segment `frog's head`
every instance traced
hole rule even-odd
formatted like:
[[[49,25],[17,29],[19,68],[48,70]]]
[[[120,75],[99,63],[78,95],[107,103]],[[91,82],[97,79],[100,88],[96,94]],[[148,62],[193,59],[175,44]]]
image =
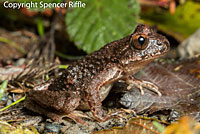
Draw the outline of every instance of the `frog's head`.
[[[132,68],[131,70],[134,68],[132,67],[137,67],[138,69],[152,61],[154,59],[163,55],[169,50],[170,46],[169,42],[166,37],[163,36],[157,33],[149,26],[141,24],[139,24],[136,28],[132,35],[130,37],[129,41],[126,45],[128,49],[127,50],[122,57],[121,62],[122,63],[124,67]]]

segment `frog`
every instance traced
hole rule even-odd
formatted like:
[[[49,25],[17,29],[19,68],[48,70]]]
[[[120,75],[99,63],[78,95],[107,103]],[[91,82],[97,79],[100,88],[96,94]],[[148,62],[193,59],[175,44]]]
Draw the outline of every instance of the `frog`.
[[[81,119],[73,113],[76,110],[90,110],[94,119],[97,121],[102,122],[112,118],[115,114],[111,113],[107,115],[102,106],[102,101],[106,98],[115,82],[122,81],[129,85],[126,89],[130,89],[133,86],[135,86],[140,90],[141,94],[144,94],[143,88],[145,87],[161,96],[162,95],[159,91],[157,86],[150,82],[142,80],[136,79],[133,75],[143,68],[155,59],[167,53],[170,48],[170,44],[166,37],[158,33],[150,26],[142,24],[138,24],[134,31],[129,35],[123,38],[109,43],[104,46],[98,50],[86,56],[79,60],[75,61],[71,64],[68,67],[62,74],[55,78],[53,78],[35,87],[27,94],[25,102],[25,107],[30,110],[37,113],[44,115],[51,119],[55,121],[61,121],[64,115],[76,121],[77,122],[82,123]]]

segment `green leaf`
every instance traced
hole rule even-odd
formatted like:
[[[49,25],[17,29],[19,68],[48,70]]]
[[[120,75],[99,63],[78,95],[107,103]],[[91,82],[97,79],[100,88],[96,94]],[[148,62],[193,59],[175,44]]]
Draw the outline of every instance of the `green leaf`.
[[[70,37],[75,43],[78,48],[90,53],[100,48],[111,41],[119,39],[129,34],[133,31],[136,26],[136,22],[138,17],[139,9],[139,5],[136,0],[123,0],[119,1],[113,0],[92,0],[94,1],[88,0],[82,0],[82,2],[86,3],[86,7],[84,8],[71,8],[68,12],[66,16],[67,32],[68,32]]]
[[[59,65],[59,68],[62,69],[67,69],[68,67],[68,65]]]
[[[164,12],[163,10],[152,10],[145,12],[142,13],[142,19],[143,19],[148,22],[152,25],[154,24],[158,25],[160,29],[169,34],[170,34],[180,40],[182,40],[187,37],[193,33],[199,28],[200,28],[200,4],[196,2],[188,1],[186,3],[177,7],[174,15],[171,15],[168,11]]]
[[[0,86],[0,102],[1,100],[1,99],[3,95],[6,90],[8,82],[9,81],[4,81]]]
[[[49,75],[45,75],[47,81],[48,80],[50,79]]]
[[[26,96],[23,97],[16,101],[5,107],[1,109],[0,108],[0,112],[5,110],[14,105],[24,100],[25,100]]]
[[[0,133],[3,134],[39,134],[39,133],[35,127],[33,126],[28,126],[28,127],[21,125],[15,124],[17,125],[11,125],[7,122],[3,121],[0,121]]]
[[[158,132],[163,132],[165,128],[162,124],[156,121],[153,121],[153,125],[160,131]]]
[[[25,49],[23,48],[18,44],[17,44],[14,42],[6,38],[0,36],[0,42],[6,43],[10,46],[14,48],[23,54],[26,54],[27,53]]]
[[[41,18],[38,18],[37,21],[37,29],[40,36],[43,36],[44,35],[44,31],[43,22]]]

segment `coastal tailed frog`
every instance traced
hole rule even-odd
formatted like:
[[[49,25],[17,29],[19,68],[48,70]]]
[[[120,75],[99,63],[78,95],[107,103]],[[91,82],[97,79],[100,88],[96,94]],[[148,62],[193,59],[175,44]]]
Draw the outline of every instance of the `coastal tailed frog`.
[[[132,75],[136,73],[146,65],[156,58],[166,53],[169,49],[170,45],[168,41],[165,37],[161,35],[156,33],[152,28],[146,25],[139,24],[133,33],[119,40],[117,40],[107,44],[99,50],[92,53],[79,60],[74,62],[67,68],[63,74],[56,78],[50,80],[43,84],[36,87],[30,92],[28,94],[26,98],[25,104],[27,108],[35,112],[46,115],[48,117],[54,120],[60,120],[62,115],[66,115],[75,120],[79,119],[73,114],[70,114],[76,109],[86,110],[90,109],[92,113],[94,118],[98,121],[104,121],[108,119],[111,115],[106,115],[102,107],[102,102],[108,94],[114,82],[121,80],[129,84],[128,88],[134,85],[140,89],[143,95],[142,87],[146,87],[160,95],[162,94],[158,91],[158,87],[152,83],[145,81],[135,79]]]

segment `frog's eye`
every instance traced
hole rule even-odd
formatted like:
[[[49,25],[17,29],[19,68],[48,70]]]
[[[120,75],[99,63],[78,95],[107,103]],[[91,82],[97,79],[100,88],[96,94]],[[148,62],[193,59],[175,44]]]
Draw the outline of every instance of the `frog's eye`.
[[[148,45],[149,41],[149,40],[146,36],[142,35],[135,35],[137,36],[133,36],[131,40],[131,45],[135,48],[141,50],[145,49]]]
[[[141,35],[138,39],[138,43],[142,46],[143,46],[145,42],[145,38],[142,36]]]

